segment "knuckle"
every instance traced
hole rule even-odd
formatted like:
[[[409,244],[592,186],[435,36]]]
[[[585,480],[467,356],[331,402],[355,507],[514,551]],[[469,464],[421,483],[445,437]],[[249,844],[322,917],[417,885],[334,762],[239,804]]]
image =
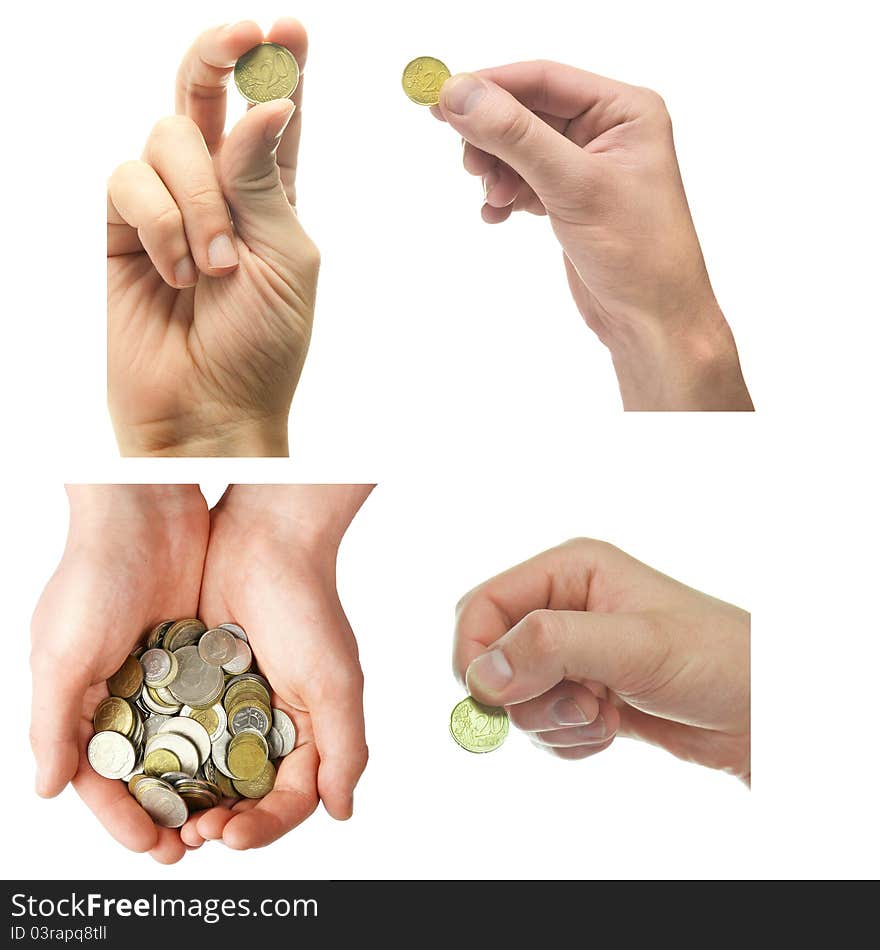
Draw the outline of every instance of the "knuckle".
[[[108,180],[108,190],[112,191],[122,185],[124,185],[139,176],[146,165],[142,161],[133,159],[125,161],[115,168]]]
[[[179,115],[170,115],[160,118],[154,125],[150,134],[150,143],[161,145],[171,140],[187,134],[197,127],[192,119],[187,116]]]
[[[643,107],[648,114],[660,122],[666,124],[671,125],[671,119],[667,105],[661,94],[650,88],[643,88],[641,91],[643,102]]]
[[[149,225],[149,229],[162,241],[169,240],[179,234],[183,228],[182,216],[178,208],[173,206],[168,206],[156,211]]]
[[[306,266],[310,269],[315,271],[319,270],[321,263],[321,252],[317,245],[309,238],[305,237],[301,248],[299,252]]]
[[[187,190],[187,199],[197,212],[216,212],[223,208],[223,197],[218,185],[212,182],[204,181],[194,181]],[[225,209],[222,216],[226,218]]]
[[[554,611],[549,609],[537,609],[526,615],[522,622],[522,629],[530,650],[533,654],[544,655],[553,652],[555,646],[557,630],[557,619]]]
[[[509,148],[516,149],[533,134],[534,121],[531,113],[524,109],[508,109],[499,117],[497,127],[497,135],[500,142]]]

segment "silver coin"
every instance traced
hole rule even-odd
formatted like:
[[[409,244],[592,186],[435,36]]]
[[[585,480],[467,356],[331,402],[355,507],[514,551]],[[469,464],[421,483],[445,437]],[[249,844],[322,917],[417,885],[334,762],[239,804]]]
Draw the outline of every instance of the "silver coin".
[[[159,732],[161,726],[172,717],[162,714],[155,714],[149,716],[144,723],[144,743]]]
[[[282,743],[281,756],[286,756],[294,749],[296,741],[296,729],[290,717],[282,710],[273,707],[272,711],[273,717],[273,727],[281,735]]]
[[[212,666],[220,667],[234,660],[238,653],[236,645],[241,642],[228,630],[218,627],[206,631],[199,640],[198,647],[199,654],[203,661]]]
[[[136,763],[137,757],[134,746],[127,738],[118,733],[109,731],[103,731],[95,734],[88,744],[87,755],[90,763],[95,772],[106,778],[113,779],[120,779],[127,775],[131,774]]]
[[[182,781],[190,781],[193,779],[184,772],[173,772],[163,773],[161,777],[163,781],[167,782],[173,785],[177,782]]]
[[[121,780],[127,783],[136,775],[143,771],[143,758],[140,757],[129,774],[121,777]]]
[[[211,753],[211,738],[202,724],[193,719],[183,716],[178,716],[171,718],[159,728],[159,734],[172,733],[180,735],[186,738],[196,747],[199,757],[199,764],[204,763]]]
[[[244,706],[235,712],[229,725],[230,732],[235,735],[243,731],[254,731],[264,736],[268,733],[270,726],[269,719],[263,711],[254,706]]]
[[[172,752],[177,758],[180,764],[180,771],[184,772],[190,777],[194,776],[199,766],[199,752],[196,746],[186,737],[177,733],[160,731],[145,744],[145,757],[155,749],[162,749]]]
[[[155,785],[145,790],[139,800],[141,805],[156,823],[163,827],[174,828],[181,827],[188,818],[188,808],[183,798],[172,789],[161,785]]]
[[[283,740],[279,731],[273,726],[266,735],[266,739],[269,751],[269,758],[274,760],[282,756]]]
[[[237,638],[248,642],[248,638],[244,629],[238,624],[227,622],[218,625],[219,627],[229,631],[231,633]]]
[[[172,715],[177,713],[180,708],[180,704],[176,702],[171,705],[161,702],[156,699],[147,692],[146,685],[141,695],[141,701],[143,705],[149,712],[164,715]]]
[[[229,673],[234,675],[243,674],[249,670],[253,659],[251,649],[246,641],[238,639],[234,639],[236,650],[235,656],[229,661],[222,665],[222,669]]]
[[[224,735],[212,743],[212,750],[211,759],[215,767],[224,775],[231,779],[234,778],[228,767],[227,760],[227,750],[231,737],[228,733],[224,733]]]
[[[178,662],[178,675],[168,688],[176,700],[191,706],[202,707],[212,705],[222,693],[224,684],[223,673],[221,667],[209,666],[201,657],[196,646],[189,645],[174,652]]]
[[[153,687],[166,686],[174,678],[173,674],[177,665],[175,656],[162,648],[153,648],[144,652],[140,659],[141,664],[144,670],[144,679],[146,684]]]
[[[200,771],[205,780],[214,784],[216,777],[215,770],[215,766],[211,757],[208,757],[203,764]]]

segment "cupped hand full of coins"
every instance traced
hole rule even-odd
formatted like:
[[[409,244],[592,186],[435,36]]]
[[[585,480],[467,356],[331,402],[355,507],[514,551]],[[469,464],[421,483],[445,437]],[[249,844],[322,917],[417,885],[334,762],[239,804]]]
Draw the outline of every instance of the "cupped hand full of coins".
[[[310,816],[322,799],[328,813],[339,820],[351,817],[353,789],[366,763],[361,674],[354,637],[335,590],[337,545],[372,486],[231,486],[211,514],[197,486],[70,486],[70,526],[66,550],[35,611],[32,627],[33,702],[31,735],[37,766],[37,791],[46,798],[58,794],[69,781],[108,831],[124,846],[170,864],[211,838],[238,850],[269,844]]]
[[[272,791],[280,761],[295,749],[296,729],[285,711],[271,707],[269,683],[257,671],[244,629],[232,622],[210,629],[194,618],[159,623],[106,683],[110,695],[99,703],[92,718],[95,731],[87,747],[88,762],[98,775],[126,782],[130,793],[156,824],[164,828],[180,828],[192,813],[241,800],[260,800]]]
[[[273,791],[261,800],[224,801],[215,808],[192,816],[180,833],[186,846],[198,846],[205,840],[220,840],[235,849],[265,846],[305,820],[321,801],[330,816],[343,821],[352,815],[354,788],[367,762],[363,706],[363,680],[355,637],[338,597],[335,579],[336,548],[348,523],[370,489],[359,486],[302,486],[294,499],[288,486],[236,486],[232,487],[212,512],[212,526],[199,612],[206,623],[216,624],[233,615],[248,631],[255,658],[273,690],[272,703],[289,714],[297,731],[297,748],[281,761]],[[342,513],[342,523],[328,526],[330,511]],[[326,510],[314,524],[321,497]]]
[[[155,123],[140,160],[126,162],[112,174],[108,188],[108,380],[110,409],[121,452],[126,455],[287,455],[287,416],[309,345],[319,265],[319,254],[297,219],[295,181],[301,126],[302,83],[299,72],[306,60],[307,36],[299,22],[283,18],[265,36],[254,22],[213,29],[199,37],[181,64],[177,79],[176,114]],[[227,84],[239,58],[238,87],[255,102],[226,135]],[[267,98],[285,93],[296,82],[292,98]]]
[[[69,486],[70,527],[63,559],[43,592],[33,617],[31,662],[33,685],[31,740],[37,764],[36,791],[47,798],[58,794],[71,779],[77,793],[115,839],[132,851],[148,851],[162,863],[179,860],[186,851],[176,830],[158,827],[130,796],[123,783],[98,776],[89,763],[86,747],[94,732],[93,719],[100,703],[109,696],[107,682],[123,665],[151,618],[192,616],[197,612],[210,524],[208,507],[197,486]]]

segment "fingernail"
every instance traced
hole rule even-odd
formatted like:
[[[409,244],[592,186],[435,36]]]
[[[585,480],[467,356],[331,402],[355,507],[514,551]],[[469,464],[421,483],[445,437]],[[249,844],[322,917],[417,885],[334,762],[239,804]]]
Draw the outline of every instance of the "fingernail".
[[[189,286],[196,283],[197,275],[194,263],[191,258],[188,256],[179,261],[175,267],[174,272],[175,283],[179,286]]]
[[[216,236],[210,243],[208,249],[208,259],[209,263],[212,268],[226,268],[234,266],[238,263],[238,255],[229,236],[224,233]]]
[[[600,739],[604,739],[607,733],[607,727],[603,716],[599,715],[593,722],[582,727],[580,733],[585,738]]]
[[[487,689],[491,691],[500,691],[509,684],[513,677],[513,669],[501,650],[495,649],[475,659],[470,665],[466,673],[466,681],[469,685],[474,684],[479,688]]]
[[[552,705],[550,712],[551,718],[556,725],[564,726],[587,725],[590,721],[577,703],[572,698],[562,698]]]
[[[295,104],[290,100],[286,100],[286,108],[279,111],[270,123],[267,130],[269,134],[270,141],[274,142],[282,136],[295,111]]]
[[[485,94],[487,88],[484,82],[469,74],[461,74],[446,81],[442,88],[442,96],[444,105],[449,111],[459,115],[465,115],[472,111]]]
[[[500,178],[499,172],[495,169],[491,170],[483,176],[483,187],[484,199],[488,198],[489,191],[497,184]]]

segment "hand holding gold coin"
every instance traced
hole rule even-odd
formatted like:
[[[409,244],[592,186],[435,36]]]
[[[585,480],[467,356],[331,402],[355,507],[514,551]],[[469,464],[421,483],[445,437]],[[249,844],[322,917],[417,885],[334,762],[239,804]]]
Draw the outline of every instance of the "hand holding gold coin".
[[[124,163],[112,174],[108,188],[108,382],[111,413],[121,451],[126,455],[287,455],[287,415],[309,346],[320,256],[296,215],[296,168],[301,129],[302,68],[306,61],[307,39],[301,23],[282,18],[266,34],[252,21],[209,30],[198,38],[184,58],[177,77],[175,114],[154,123],[141,159]],[[257,103],[226,133],[227,85],[238,62],[239,86]]]

